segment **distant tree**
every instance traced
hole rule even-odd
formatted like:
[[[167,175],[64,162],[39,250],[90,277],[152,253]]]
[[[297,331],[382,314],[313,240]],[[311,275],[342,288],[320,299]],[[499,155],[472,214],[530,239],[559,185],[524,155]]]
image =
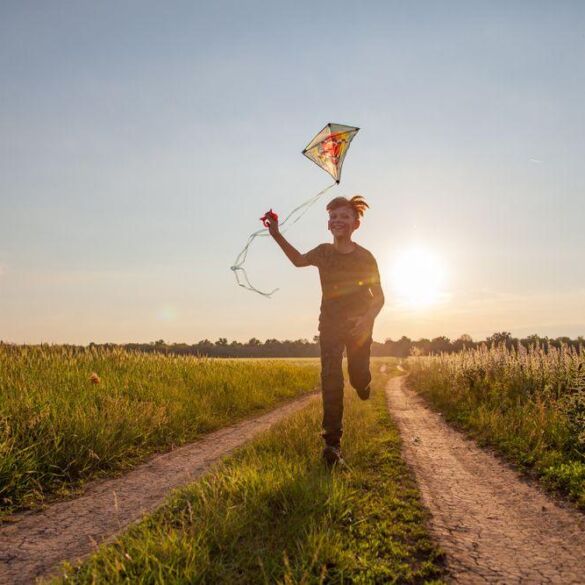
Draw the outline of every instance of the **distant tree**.
[[[412,340],[406,336],[402,336],[395,344],[394,352],[397,357],[407,357],[410,353],[411,348],[412,344]]]
[[[502,331],[504,332],[497,332],[485,339],[489,346],[504,344],[508,347],[511,347],[513,340],[512,336],[510,332]]]
[[[427,355],[430,353],[431,349],[431,342],[429,339],[425,338],[420,338],[418,341],[414,342],[414,346],[415,346],[419,353],[419,355]]]
[[[449,338],[445,336],[439,336],[431,340],[431,344],[430,348],[432,353],[449,353],[452,349],[451,343]]]
[[[471,348],[475,345],[471,336],[467,334],[462,334],[459,338],[452,343],[452,351],[458,352],[466,348]]]

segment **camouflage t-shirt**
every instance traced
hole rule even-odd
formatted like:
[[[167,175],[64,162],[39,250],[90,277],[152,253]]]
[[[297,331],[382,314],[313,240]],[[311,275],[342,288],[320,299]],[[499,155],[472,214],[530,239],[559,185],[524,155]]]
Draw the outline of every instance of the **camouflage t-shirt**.
[[[318,267],[322,290],[322,298],[319,322],[319,330],[323,325],[332,326],[340,324],[348,318],[364,315],[370,307],[373,297],[369,286],[381,283],[376,260],[370,252],[357,244],[351,252],[347,253],[338,252],[333,245],[325,243],[318,246],[305,254],[310,264]]]

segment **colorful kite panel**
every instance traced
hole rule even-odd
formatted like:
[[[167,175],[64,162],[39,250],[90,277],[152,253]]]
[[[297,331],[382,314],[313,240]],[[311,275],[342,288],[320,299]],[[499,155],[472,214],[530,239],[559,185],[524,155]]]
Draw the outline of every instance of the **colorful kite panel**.
[[[329,123],[316,135],[302,152],[307,157],[331,175],[338,184],[340,182],[342,165],[351,141],[359,130],[360,128],[333,123]]]

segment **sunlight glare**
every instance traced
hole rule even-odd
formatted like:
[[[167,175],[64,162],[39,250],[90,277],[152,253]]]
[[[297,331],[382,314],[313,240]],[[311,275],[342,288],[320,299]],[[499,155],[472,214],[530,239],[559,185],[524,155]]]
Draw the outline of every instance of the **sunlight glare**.
[[[412,308],[428,307],[441,301],[445,296],[442,289],[445,283],[445,269],[442,263],[434,253],[424,248],[412,248],[399,253],[391,272],[391,284],[399,303]]]

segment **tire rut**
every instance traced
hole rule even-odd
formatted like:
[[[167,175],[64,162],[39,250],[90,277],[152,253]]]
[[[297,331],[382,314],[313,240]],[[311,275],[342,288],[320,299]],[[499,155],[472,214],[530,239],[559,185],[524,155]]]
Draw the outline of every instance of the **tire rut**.
[[[453,582],[466,584],[498,583],[503,584],[585,584],[585,516],[569,506],[554,501],[532,482],[525,481],[516,471],[445,423],[439,414],[429,409],[422,397],[407,387],[404,376],[389,381],[386,390],[388,407],[401,432],[403,456],[416,475],[423,501],[431,513],[431,532],[447,556],[447,567]]]
[[[198,478],[223,457],[289,415],[300,410],[319,395],[317,390],[262,415],[251,418],[210,433],[198,441],[181,447],[167,453],[156,455],[122,477],[96,481],[88,484],[82,496],[72,500],[56,503],[39,512],[25,512],[14,516],[14,522],[0,525],[0,583],[15,585],[34,582],[38,578],[53,575],[62,561],[75,561],[92,552],[102,543],[110,540],[130,524],[137,521],[160,505],[173,489],[180,487]]]

